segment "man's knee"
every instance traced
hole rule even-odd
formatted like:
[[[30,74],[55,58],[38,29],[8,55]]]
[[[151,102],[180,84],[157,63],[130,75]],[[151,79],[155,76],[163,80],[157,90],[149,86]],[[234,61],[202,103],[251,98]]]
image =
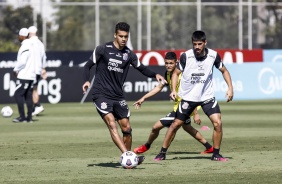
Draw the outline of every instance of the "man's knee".
[[[122,130],[123,135],[126,136],[131,136],[132,134],[132,128],[131,127],[125,130]]]

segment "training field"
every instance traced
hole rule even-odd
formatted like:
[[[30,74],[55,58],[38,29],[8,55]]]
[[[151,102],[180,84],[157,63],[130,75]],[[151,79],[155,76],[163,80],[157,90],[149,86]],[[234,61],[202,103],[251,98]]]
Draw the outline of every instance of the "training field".
[[[210,160],[210,155],[202,155],[198,153],[204,150],[204,146],[197,142],[180,128],[167,154],[167,160],[159,162],[152,160],[160,150],[166,129],[163,129],[149,151],[145,153],[146,159],[143,164],[132,170],[123,169],[118,162],[121,154],[112,141],[106,127],[98,115],[92,103],[79,104],[79,103],[44,104],[45,110],[42,115],[38,116],[32,124],[24,123],[20,124],[12,123],[10,118],[0,118],[0,183],[41,184],[63,184],[67,183],[82,184],[98,184],[102,183],[125,184],[163,184],[167,183],[220,184],[255,184],[282,183],[282,100],[269,100],[267,101],[236,101],[229,103],[219,102],[221,107],[224,131],[221,153],[229,158],[229,162],[215,162]],[[153,101],[144,103],[141,109],[137,110],[132,106],[133,102],[128,102],[131,109],[131,123],[133,130],[133,148],[143,143],[147,140],[152,125],[161,117],[167,114],[172,108],[173,104],[167,101],[157,102]],[[199,126],[193,123],[193,126],[199,130],[210,143],[213,131],[202,131]],[[213,127],[201,110],[202,125]],[[11,105],[14,111],[13,119],[18,115],[15,105]]]

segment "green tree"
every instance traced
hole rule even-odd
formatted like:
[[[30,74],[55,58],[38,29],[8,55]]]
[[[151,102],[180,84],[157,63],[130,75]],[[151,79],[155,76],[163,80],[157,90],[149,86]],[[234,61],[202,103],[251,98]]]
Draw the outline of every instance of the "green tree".
[[[17,39],[19,30],[24,27],[28,28],[29,26],[33,25],[33,9],[29,6],[22,7],[15,9],[14,10],[12,6],[8,6],[2,10],[2,16],[1,25],[5,25],[0,27],[0,36],[1,40],[0,45],[0,51],[3,52],[17,52],[17,51],[19,47],[19,43]],[[42,20],[40,15],[37,15],[38,25],[43,25],[42,24]],[[39,26],[39,32],[41,32],[42,31]]]

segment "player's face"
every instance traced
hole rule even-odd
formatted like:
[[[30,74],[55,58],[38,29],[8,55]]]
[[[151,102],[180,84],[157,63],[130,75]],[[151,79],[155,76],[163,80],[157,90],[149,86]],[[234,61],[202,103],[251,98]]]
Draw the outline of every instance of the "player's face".
[[[115,41],[119,47],[119,48],[123,48],[126,44],[128,40],[128,37],[129,33],[125,31],[118,30],[116,34],[115,32]]]
[[[176,61],[175,60],[171,60],[165,59],[165,65],[167,72],[171,72],[175,69],[176,65]]]
[[[193,44],[194,53],[196,57],[203,56],[204,54],[204,52],[206,41],[194,41],[192,42]]]

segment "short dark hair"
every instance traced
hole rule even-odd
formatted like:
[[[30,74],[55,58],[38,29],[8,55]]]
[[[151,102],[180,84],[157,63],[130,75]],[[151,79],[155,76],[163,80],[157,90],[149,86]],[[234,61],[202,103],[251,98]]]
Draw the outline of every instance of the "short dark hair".
[[[165,56],[165,59],[171,60],[175,60],[176,62],[177,58],[176,53],[174,52],[167,52]]]
[[[115,33],[119,32],[118,31],[118,30],[122,31],[129,32],[130,28],[130,25],[125,22],[119,22],[118,24],[117,22],[115,29]]]
[[[206,36],[204,32],[199,30],[197,31],[195,31],[192,35],[192,42],[195,41],[206,41]]]

